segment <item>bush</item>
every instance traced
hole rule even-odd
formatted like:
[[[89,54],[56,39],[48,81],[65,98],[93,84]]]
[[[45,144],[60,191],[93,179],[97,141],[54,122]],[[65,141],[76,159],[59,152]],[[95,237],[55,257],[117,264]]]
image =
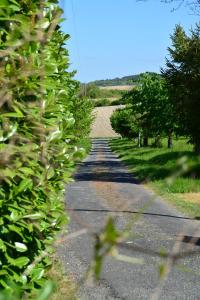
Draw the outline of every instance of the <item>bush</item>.
[[[98,107],[107,106],[111,105],[110,101],[107,99],[102,99],[95,101],[95,107]]]
[[[115,111],[114,112],[111,117],[111,125],[113,129],[116,133],[119,133],[122,137],[133,138],[137,137],[138,135],[138,128],[135,121],[135,117],[133,116],[131,108],[127,107],[126,107],[122,109],[120,108]]]
[[[51,263],[50,257],[53,250],[52,245],[58,232],[66,221],[63,204],[64,182],[69,182],[75,160],[83,155],[83,150],[76,147],[77,139],[74,135],[80,128],[79,140],[87,134],[85,127],[90,125],[91,117],[86,117],[90,112],[90,108],[85,108],[82,102],[75,113],[76,92],[79,85],[72,78],[72,74],[66,71],[69,65],[68,54],[64,46],[64,42],[68,39],[68,35],[63,34],[58,26],[62,12],[57,5],[57,1],[38,1],[22,0],[18,2],[11,0],[2,0],[0,7],[0,13],[2,17],[0,23],[1,28],[0,83],[0,93],[1,97],[0,108],[0,211],[1,215],[0,226],[0,287],[15,297],[15,290],[17,286],[20,299],[26,294],[35,294],[39,288],[45,284],[46,271]],[[84,113],[78,123],[78,112],[84,108]],[[80,127],[81,119],[84,130]],[[87,119],[87,125],[83,122]]]
[[[114,106],[119,105],[123,105],[124,103],[123,104],[123,99],[118,99],[113,101],[112,100],[111,105]]]

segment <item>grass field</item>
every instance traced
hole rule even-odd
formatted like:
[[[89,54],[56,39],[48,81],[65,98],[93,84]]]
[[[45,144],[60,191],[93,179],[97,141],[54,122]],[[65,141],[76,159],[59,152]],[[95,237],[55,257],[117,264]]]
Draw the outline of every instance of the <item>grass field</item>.
[[[180,139],[179,141],[175,141],[173,149],[167,149],[167,141],[163,140],[164,148],[159,148],[147,147],[138,149],[134,142],[126,139],[113,139],[110,143],[112,148],[129,167],[131,171],[138,180],[149,187],[154,189],[154,191],[168,200],[186,213],[196,217],[200,217],[200,158],[192,152],[192,145],[188,144],[185,139]]]
[[[121,85],[117,86],[110,86],[100,87],[100,89],[105,90],[115,90],[128,91],[132,89],[133,89],[134,85]]]

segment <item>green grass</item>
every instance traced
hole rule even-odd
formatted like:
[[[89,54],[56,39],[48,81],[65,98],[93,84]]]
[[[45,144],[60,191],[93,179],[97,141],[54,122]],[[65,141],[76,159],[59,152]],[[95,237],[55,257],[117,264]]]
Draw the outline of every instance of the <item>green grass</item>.
[[[173,203],[184,212],[185,212],[193,216],[200,216],[200,205],[180,198],[185,193],[200,193],[200,159],[192,150],[192,145],[188,144],[186,139],[182,138],[174,142],[174,146],[172,150],[167,148],[167,141],[163,138],[163,147],[159,148],[147,147],[139,149],[135,143],[127,139],[115,139],[111,140],[110,145],[114,152],[118,154],[121,159],[128,165],[130,170],[139,181],[146,184],[150,187],[154,189],[157,193]]]

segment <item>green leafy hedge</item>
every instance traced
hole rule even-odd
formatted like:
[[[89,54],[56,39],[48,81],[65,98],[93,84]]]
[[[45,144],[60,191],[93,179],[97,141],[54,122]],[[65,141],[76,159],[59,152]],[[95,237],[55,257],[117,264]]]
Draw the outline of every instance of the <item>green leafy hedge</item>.
[[[119,134],[123,137],[132,138],[136,138],[139,130],[136,121],[136,117],[137,116],[133,115],[131,107],[127,107],[129,106],[122,108],[118,108],[118,109],[114,111],[110,119],[111,123],[111,125],[114,131]]]
[[[72,74],[66,71],[69,64],[68,53],[64,46],[65,42],[68,38],[60,29],[59,24],[61,20],[62,10],[57,6],[57,1],[1,0],[0,7],[0,145],[0,288],[6,290],[7,295],[15,293],[13,286],[17,284],[20,296],[32,294],[45,284],[45,271],[51,263],[50,256],[53,250],[52,244],[66,219],[63,213],[63,203],[64,183],[69,181],[75,160],[83,154],[83,150],[78,148],[74,145],[87,134],[91,119],[90,114],[92,107],[87,103],[84,116],[80,119],[80,113],[73,114],[77,99],[76,94],[78,83],[72,79]],[[85,108],[85,101],[77,108],[81,111]],[[79,130],[79,137],[74,135]],[[75,116],[79,116],[79,121]]]

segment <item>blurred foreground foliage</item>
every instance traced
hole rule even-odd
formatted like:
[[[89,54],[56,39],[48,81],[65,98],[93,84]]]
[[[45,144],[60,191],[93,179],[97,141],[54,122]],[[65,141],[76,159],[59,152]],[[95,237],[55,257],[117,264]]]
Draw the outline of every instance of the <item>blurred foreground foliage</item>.
[[[0,287],[4,294],[3,299],[36,299],[47,299],[47,294],[51,292],[53,286],[46,280],[46,273],[51,264],[51,255],[56,235],[66,221],[63,198],[65,183],[71,181],[71,173],[74,167],[74,162],[82,158],[85,151],[80,146],[90,130],[92,106],[88,100],[79,100],[77,96],[78,82],[73,80],[73,73],[67,72],[69,64],[68,52],[65,48],[65,43],[69,36],[63,33],[59,26],[61,19],[62,11],[59,7],[56,0],[19,0],[0,0],[0,147],[0,211],[1,215],[0,224]]]

